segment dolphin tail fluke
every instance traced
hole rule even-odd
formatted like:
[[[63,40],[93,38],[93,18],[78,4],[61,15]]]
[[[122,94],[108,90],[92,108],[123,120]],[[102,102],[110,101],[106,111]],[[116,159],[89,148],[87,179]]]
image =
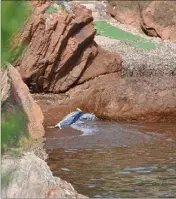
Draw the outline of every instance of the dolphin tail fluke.
[[[61,124],[59,122],[56,126],[55,124],[55,128],[56,128],[60,127],[58,128],[62,129],[61,126]]]
[[[78,111],[82,111],[81,112],[83,111],[79,108],[75,109]]]

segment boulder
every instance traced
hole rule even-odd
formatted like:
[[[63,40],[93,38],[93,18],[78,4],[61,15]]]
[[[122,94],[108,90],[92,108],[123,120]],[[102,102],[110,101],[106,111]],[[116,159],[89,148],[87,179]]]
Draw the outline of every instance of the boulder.
[[[2,92],[2,96],[3,104],[1,104],[3,111],[9,111],[6,109],[4,110],[4,107],[7,101],[7,99],[9,99],[13,102],[13,106],[15,106],[19,107],[22,112],[26,115],[27,119],[27,125],[29,134],[34,138],[38,138],[44,136],[45,130],[44,132],[43,123],[44,117],[43,119],[43,114],[38,104],[36,103],[31,95],[27,86],[23,81],[19,73],[16,68],[15,68],[9,64],[8,65],[7,71],[6,69],[2,78],[3,82],[1,90],[4,92]]]
[[[20,159],[16,159],[4,158],[2,160],[1,170],[2,174],[2,197],[5,198],[87,198],[87,197],[77,193],[71,184],[57,177],[54,177],[47,164],[45,161],[39,158],[31,152],[27,152]]]
[[[24,81],[30,88],[34,92],[43,92],[62,93],[67,91],[74,86],[82,83],[98,76],[113,73],[118,73],[119,77],[122,69],[122,62],[121,57],[117,54],[111,54],[100,48],[94,41],[94,37],[96,32],[93,25],[93,18],[90,10],[85,7],[85,6],[73,3],[70,3],[72,12],[60,9],[57,4],[46,3],[36,7],[33,14],[25,27],[21,37],[21,41],[29,41],[23,56],[16,64],[16,66],[20,73]],[[46,11],[53,6],[59,9],[55,12],[49,13]]]
[[[108,1],[107,12],[107,13],[113,17],[119,22],[123,24],[131,25],[137,28],[141,27],[140,26],[140,22],[139,20],[140,16],[139,3],[138,1]]]
[[[82,96],[82,106],[90,112],[94,112],[97,117],[101,118],[110,119],[118,121],[142,121],[153,122],[172,121],[176,121],[176,77],[171,77],[131,77],[122,79],[118,81],[110,81],[106,84],[99,83],[86,92],[84,98]]]
[[[107,82],[107,77],[103,77],[93,80],[91,85],[87,82],[72,89],[68,92],[69,98],[66,100],[62,100],[55,102],[55,106],[51,105],[44,113],[45,119],[45,124],[50,125],[54,125],[67,114],[71,111],[73,111],[78,107],[82,109],[83,111],[93,113],[99,118],[118,121],[141,122],[165,122],[169,121],[176,122],[176,76],[168,77],[134,77],[122,78],[117,80],[110,75]],[[45,102],[39,100],[39,105]]]
[[[149,5],[142,10],[141,15],[141,27],[146,34],[150,36],[153,36],[162,38],[164,40],[171,40],[176,41],[176,15],[175,17],[176,9],[176,2],[172,1],[152,1]]]
[[[175,35],[176,27],[176,21],[175,17],[176,9],[176,2],[172,1],[109,1],[108,3],[108,7],[107,12],[118,21],[123,24],[130,25],[134,27],[148,35],[154,37],[159,37],[164,40],[169,40],[176,41],[176,33]]]

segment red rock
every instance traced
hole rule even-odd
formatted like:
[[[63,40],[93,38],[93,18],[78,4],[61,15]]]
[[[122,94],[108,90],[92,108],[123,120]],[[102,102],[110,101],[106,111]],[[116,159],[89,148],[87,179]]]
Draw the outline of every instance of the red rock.
[[[63,99],[63,101],[55,101],[54,105],[48,106],[48,111],[46,108],[44,113],[45,119],[45,123],[48,125],[54,125],[67,114],[74,110],[78,107],[87,112],[91,112],[95,113],[98,118],[119,121],[127,121],[131,122],[135,121],[146,122],[165,122],[169,121],[176,122],[176,77],[133,77],[129,77],[124,79],[115,77],[115,73],[95,78],[89,85],[89,82],[86,82],[70,90],[67,94],[69,97],[67,100]],[[39,104],[43,107],[42,103],[46,103],[39,100]]]
[[[40,108],[34,100],[31,95],[27,86],[23,81],[18,71],[13,67],[9,65],[8,68],[8,73],[9,77],[11,80],[11,90],[12,96],[15,101],[22,109],[26,115],[27,116],[28,124],[27,122],[28,130],[29,134],[34,138],[38,138],[44,136],[43,120],[44,120],[42,112]]]
[[[98,76],[111,73],[116,71],[120,77],[120,72],[122,69],[122,61],[119,55],[106,52],[100,49],[94,41],[95,31],[91,11],[84,6],[78,4],[72,3],[73,14],[63,12],[50,14],[44,13],[44,9],[46,9],[48,5],[44,4],[37,7],[24,29],[21,40],[29,42],[24,55],[18,62],[16,65],[25,83],[31,88],[33,92],[51,92],[56,93],[65,92],[76,85],[95,77]]]
[[[152,1],[149,5],[142,10],[141,15],[141,26],[145,33],[151,36],[158,36],[164,40],[171,40],[176,41],[176,22],[175,18],[176,8],[176,2],[172,1]]]
[[[109,1],[108,5],[108,9],[107,12],[118,21],[121,23],[133,26],[150,36],[159,37],[164,40],[169,40],[176,41],[176,22],[175,18],[176,8],[176,2],[172,1],[168,0],[170,1]]]
[[[111,15],[113,17],[118,21],[123,24],[131,25],[135,27],[140,28],[140,22],[139,20],[140,16],[139,5],[138,1],[109,1],[108,4],[107,9],[107,13]]]
[[[124,121],[144,121],[151,122],[172,121],[176,121],[176,99],[175,101],[176,93],[176,77],[153,77],[149,78],[145,77],[131,77],[131,78],[109,81],[105,84],[101,82],[91,88],[82,94],[82,107],[90,112],[94,112],[98,117],[103,118]]]

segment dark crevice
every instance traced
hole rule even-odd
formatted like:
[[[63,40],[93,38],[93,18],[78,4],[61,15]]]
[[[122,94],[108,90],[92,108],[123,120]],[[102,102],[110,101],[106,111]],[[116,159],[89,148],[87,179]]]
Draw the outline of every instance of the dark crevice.
[[[68,43],[69,38],[74,36],[77,33],[85,26],[89,24],[89,23],[93,21],[93,18],[89,18],[87,21],[79,23],[80,24],[76,24],[70,28],[65,38],[63,38],[63,40],[61,44],[60,48],[58,52],[58,55],[52,67],[51,74],[49,75],[48,82],[51,82],[48,85],[49,86],[45,89],[48,90],[50,88],[51,84],[52,81],[51,80],[53,73],[55,70],[56,66],[57,66],[59,61],[62,54],[62,53],[66,47]],[[73,22],[72,23],[68,23],[67,26],[67,28],[69,24],[70,26]],[[65,27],[64,31],[66,29]],[[60,72],[59,70],[58,72]],[[64,32],[63,33],[64,35]]]
[[[81,72],[79,76],[73,84],[72,85],[71,84],[69,88],[63,91],[64,92],[70,91],[69,90],[77,85],[80,85],[78,84],[77,84],[80,79],[86,70],[91,64],[93,61],[93,59],[97,56],[93,57],[91,56],[93,56],[92,53],[90,54],[89,55],[87,59],[87,61],[84,68]]]

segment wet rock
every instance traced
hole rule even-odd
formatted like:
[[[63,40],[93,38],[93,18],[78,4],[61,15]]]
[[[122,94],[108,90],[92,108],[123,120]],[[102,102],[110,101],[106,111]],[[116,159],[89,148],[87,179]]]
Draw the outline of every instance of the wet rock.
[[[27,123],[28,131],[30,135],[34,138],[38,138],[44,136],[43,119],[43,114],[40,108],[31,95],[27,86],[23,81],[18,71],[14,67],[9,64],[6,73],[6,78],[8,73],[11,88],[8,92],[10,96],[8,97],[11,98],[18,107],[20,107],[27,117],[28,122]],[[6,87],[4,89],[4,83],[2,86],[2,90],[7,90]]]
[[[122,79],[117,80],[112,78],[112,75],[105,85],[103,77],[97,83],[96,79],[85,91],[84,87],[88,82],[74,88],[68,92],[70,98],[59,103],[59,102],[55,104],[55,108],[50,108],[49,110],[45,110],[44,114],[47,119],[46,123],[50,125],[55,124],[54,122],[56,122],[65,115],[72,111],[77,107],[81,108],[84,112],[91,112],[95,114],[98,118],[101,118],[119,121],[138,121],[157,122],[172,121],[176,121],[176,103],[175,99],[176,95],[176,76],[170,77],[130,77]],[[57,116],[57,120],[53,119]]]
[[[8,159],[2,158],[2,165],[1,169],[3,182],[2,185],[2,197],[5,198],[87,198],[82,195],[77,193],[72,186],[72,185],[61,179],[57,177],[53,177],[52,173],[49,168],[46,162],[40,159],[32,153],[27,153],[20,159],[12,159],[6,158]]]
[[[109,1],[108,4],[108,8],[107,12],[119,22],[124,24],[131,25],[136,28],[153,37],[159,37],[163,39],[164,40],[169,40],[176,41],[175,30],[176,32],[176,22],[175,17],[176,7],[176,3],[173,1],[119,1]]]
[[[106,85],[101,83],[94,85],[92,89],[84,93],[85,97],[82,101],[84,107],[90,111],[90,112],[94,111],[95,115],[100,118],[104,118],[109,119],[127,121],[146,121],[150,122],[169,121],[176,121],[176,99],[175,101],[176,93],[176,77],[140,77],[136,78],[134,77],[123,79],[116,81],[109,81]]]
[[[70,3],[72,11],[71,13],[61,10],[49,14],[47,11],[48,8],[54,5],[47,3],[37,7],[36,8],[31,18],[25,27],[20,39],[23,41],[29,41],[23,57],[16,65],[23,79],[33,92],[48,92],[59,93],[64,92],[75,86],[98,76],[99,76],[111,73],[116,73],[120,76],[122,61],[118,54],[109,53],[99,47],[94,41],[94,37],[96,32],[93,25],[93,18],[90,10],[85,7],[85,6],[73,3]]]

